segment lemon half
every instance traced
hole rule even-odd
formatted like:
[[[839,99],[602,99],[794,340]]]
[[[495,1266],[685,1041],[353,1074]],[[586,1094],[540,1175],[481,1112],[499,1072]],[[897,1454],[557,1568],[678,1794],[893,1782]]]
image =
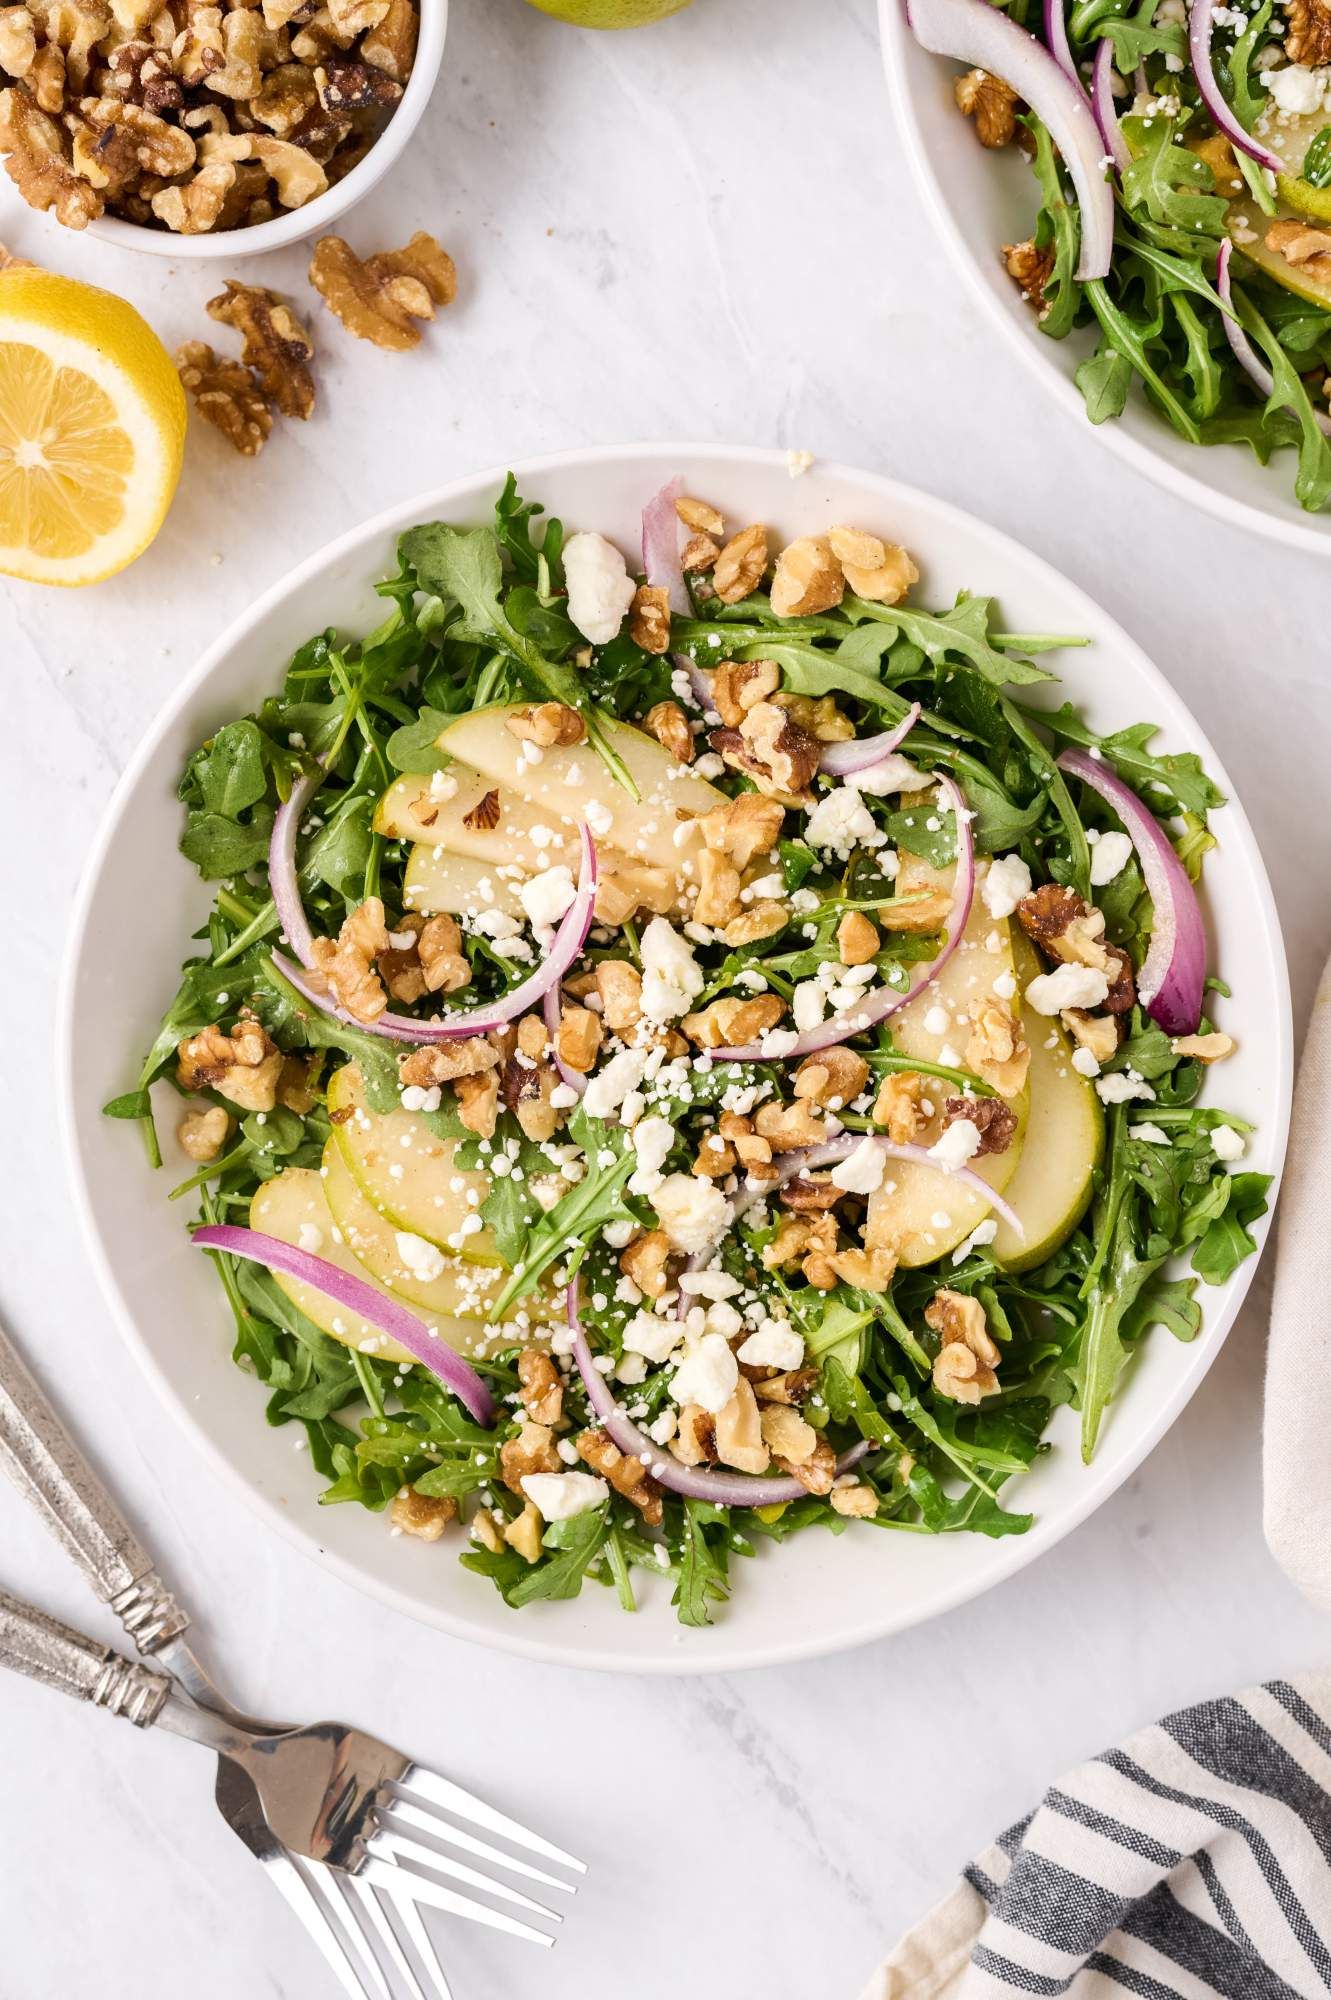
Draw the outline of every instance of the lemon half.
[[[126,301],[90,285],[38,269],[18,268],[0,273],[0,571],[34,582],[78,587],[109,576],[135,559],[154,537],[166,513],[178,481],[187,418],[184,392],[169,355],[149,326]]]

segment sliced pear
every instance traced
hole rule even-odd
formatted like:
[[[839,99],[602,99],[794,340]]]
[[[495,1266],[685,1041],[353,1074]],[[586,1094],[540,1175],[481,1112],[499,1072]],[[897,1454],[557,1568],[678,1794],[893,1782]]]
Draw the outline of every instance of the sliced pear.
[[[1077,1226],[1091,1198],[1094,1172],[1104,1147],[1104,1115],[1094,1084],[1072,1068],[1072,1042],[1058,1022],[1023,1009],[1023,1023],[1031,1054],[1029,1085],[1031,1104],[1025,1144],[1017,1170],[1006,1190],[1006,1199],[1024,1223],[1025,1235],[1021,1238],[1002,1221],[993,1245],[994,1256],[1016,1273],[1041,1264]],[[1018,978],[1023,989],[1042,968],[1035,950],[1020,932],[1015,939]]]
[[[1014,1011],[1017,985],[1011,924],[989,916],[978,893],[960,945],[937,979],[891,1021],[896,1051],[922,1060],[965,1068],[965,1049],[970,1029],[968,1012],[973,1001],[990,1000]],[[868,1240],[896,1244],[901,1265],[911,1267],[931,1262],[955,1249],[990,1212],[989,1205],[946,1172],[912,1163],[891,1162],[882,1188],[870,1198],[866,1228]],[[1026,1138],[1030,1090],[1025,1089],[1007,1100],[1016,1115],[1017,1125],[1007,1149],[972,1162],[972,1168],[998,1193],[1004,1193],[1018,1171]],[[940,1136],[944,1123],[937,1112],[917,1142],[927,1147]],[[941,1079],[937,1085],[939,1101],[950,1092]]]
[[[520,883],[505,871],[502,875],[493,864],[450,852],[443,846],[417,844],[410,849],[404,873],[404,909],[426,916],[442,913],[475,914],[483,908],[497,909],[521,918],[523,914],[518,892]]]
[[[330,1078],[327,1101],[338,1147],[363,1195],[393,1228],[418,1235],[442,1248],[453,1248],[447,1241],[476,1210],[466,1197],[471,1190],[482,1200],[490,1187],[487,1176],[475,1170],[464,1171],[455,1164],[457,1141],[438,1138],[420,1114],[403,1110],[381,1115],[366,1104],[359,1070],[349,1063]],[[469,1262],[495,1264],[501,1261],[488,1231],[466,1235],[456,1253]]]
[[[574,819],[533,805],[522,794],[458,763],[449,772],[457,781],[457,792],[449,799],[436,801],[429,797],[429,778],[414,774],[402,775],[380,800],[373,819],[374,830],[389,837],[447,849],[452,854],[510,868],[525,877],[562,860],[576,870],[580,847]],[[469,823],[488,794],[498,789],[498,816],[492,825]]]
[[[306,1249],[391,1298],[397,1296],[383,1285],[337,1237],[334,1219],[326,1199],[321,1175],[313,1169],[288,1169],[262,1185],[251,1201],[250,1227],[297,1248]],[[316,1288],[276,1272],[273,1279],[286,1296],[320,1330],[350,1347],[367,1351],[378,1359],[411,1366],[416,1358],[367,1320],[339,1305]],[[478,1321],[431,1314],[421,1320],[458,1352],[476,1355],[513,1342],[511,1330],[491,1328]]]
[[[677,875],[683,865],[673,837],[681,819],[701,815],[726,802],[725,795],[693,774],[649,735],[624,723],[605,722],[606,737],[634,780],[641,798],[635,802],[588,743],[544,748],[535,764],[523,757],[524,745],[505,724],[517,705],[500,705],[464,715],[451,722],[437,739],[440,749],[525,799],[549,819],[552,814],[573,821],[584,818],[589,804],[597,804],[610,819],[596,837],[626,856]]]
[[[1317,186],[1299,176],[1280,174],[1276,176],[1277,196],[1300,217],[1318,222],[1331,221],[1331,188]]]
[[[1311,276],[1308,269],[1294,266],[1283,255],[1267,246],[1264,233],[1272,221],[1251,204],[1243,200],[1230,204],[1227,216],[1227,225],[1235,240],[1236,251],[1278,286],[1324,309],[1331,309],[1331,282]],[[1331,190],[1311,190],[1318,195],[1331,195]]]

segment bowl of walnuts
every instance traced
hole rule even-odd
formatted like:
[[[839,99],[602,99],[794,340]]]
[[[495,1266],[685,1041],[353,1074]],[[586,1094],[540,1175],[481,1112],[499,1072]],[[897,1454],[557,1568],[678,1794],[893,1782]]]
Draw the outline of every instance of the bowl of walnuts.
[[[26,0],[0,8],[0,147],[8,175],[29,205],[123,247],[174,256],[228,257],[276,249],[323,231],[374,186],[409,141],[437,79],[446,32],[448,0],[76,0]]]

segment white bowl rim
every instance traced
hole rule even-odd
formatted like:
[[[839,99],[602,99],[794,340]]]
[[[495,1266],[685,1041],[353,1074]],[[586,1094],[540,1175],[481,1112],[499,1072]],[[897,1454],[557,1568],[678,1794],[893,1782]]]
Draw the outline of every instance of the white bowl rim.
[[[113,791],[88,854],[72,911],[57,1000],[55,1025],[60,1126],[81,1232],[114,1322],[154,1388],[226,1483],[255,1511],[312,1560],[406,1616],[461,1639],[549,1665],[617,1672],[681,1676],[791,1664],[852,1649],[934,1619],[997,1586],[1063,1540],[1128,1480],[1182,1412],[1216,1359],[1247,1294],[1269,1236],[1285,1158],[1293,1084],[1293,1023],[1287,959],[1265,865],[1245,811],[1214,748],[1161,672],[1122,628],[1096,605],[1102,631],[1132,654],[1167,702],[1188,714],[1194,747],[1226,795],[1230,828],[1260,887],[1261,946],[1271,957],[1281,1001],[1270,1044],[1274,1110],[1263,1129],[1271,1144],[1268,1212],[1252,1227],[1258,1247],[1234,1275],[1224,1307],[1187,1351],[1187,1363],[1120,1462],[1082,1467],[1082,1491],[1065,1512],[995,1544],[993,1570],[980,1580],[965,1576],[935,1591],[921,1608],[865,1616],[829,1637],[818,1634],[754,1642],[741,1639],[742,1592],[724,1629],[724,1656],[670,1657],[666,1651],[630,1660],[592,1644],[552,1644],[517,1615],[498,1632],[480,1629],[469,1617],[366,1571],[264,1494],[226,1454],[176,1391],[141,1336],[98,1228],[78,1140],[73,1071],[76,974],[103,864],[159,745],[226,655],[259,628],[290,591],[384,533],[441,514],[456,498],[482,487],[497,491],[511,469],[530,490],[545,474],[590,463],[659,465],[665,477],[682,463],[712,455],[786,477],[786,453],[770,447],[694,442],[580,447],[472,472],[395,504],[330,542],[276,582],[214,641],[159,711]],[[819,460],[819,468],[832,478],[872,484],[885,496],[927,505],[943,526],[979,527],[999,557],[1014,551],[1039,580],[1087,594],[1037,554],[965,510],[905,483],[830,460]]]
[[[1290,518],[1236,499],[1212,487],[1201,475],[1182,471],[1113,420],[1091,425],[1080,392],[1055,364],[1033,325],[1029,330],[1001,311],[978,271],[974,257],[936,175],[917,120],[901,52],[914,44],[904,19],[902,0],[878,0],[882,59],[898,131],[903,135],[910,171],[955,266],[1007,344],[1069,418],[1135,470],[1184,503],[1199,508],[1241,530],[1259,533],[1295,547],[1331,557],[1331,528],[1315,526],[1292,498]],[[1195,447],[1200,458],[1205,447]]]
[[[87,235],[122,249],[153,255],[204,260],[252,256],[286,248],[326,229],[368,194],[404,151],[430,101],[441,64],[447,31],[449,0],[416,0],[419,22],[416,57],[402,97],[381,134],[364,158],[340,181],[302,207],[282,212],[261,224],[194,236],[132,222],[106,214],[88,225]]]

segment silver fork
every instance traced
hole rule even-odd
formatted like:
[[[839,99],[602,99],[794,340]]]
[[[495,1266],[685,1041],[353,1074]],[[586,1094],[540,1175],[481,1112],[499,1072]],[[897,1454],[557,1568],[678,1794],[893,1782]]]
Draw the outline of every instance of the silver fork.
[[[511,1912],[518,1908],[558,1925],[558,1913],[489,1872],[496,1870],[572,1895],[576,1884],[478,1836],[473,1826],[578,1877],[585,1865],[443,1777],[361,1732],[326,1723],[291,1732],[245,1716],[220,1695],[184,1638],[190,1624],[99,1478],[0,1328],[0,1461],[58,1537],[102,1601],[110,1606],[143,1655],[170,1670],[159,1700],[143,1696],[138,1721],[161,1719],[220,1750],[216,1801],[231,1826],[269,1870],[350,1995],[392,2000],[368,1939],[372,1935],[414,2000],[426,2000],[380,1900],[385,1896],[440,1994],[449,1990],[419,1912],[422,1903],[548,1947],[554,1936]],[[291,1789],[255,1786],[255,1755],[279,1757],[285,1781],[297,1759],[301,1770]],[[124,1674],[145,1671],[94,1647],[104,1679],[113,1660]],[[305,1835],[293,1851],[281,1832]]]

